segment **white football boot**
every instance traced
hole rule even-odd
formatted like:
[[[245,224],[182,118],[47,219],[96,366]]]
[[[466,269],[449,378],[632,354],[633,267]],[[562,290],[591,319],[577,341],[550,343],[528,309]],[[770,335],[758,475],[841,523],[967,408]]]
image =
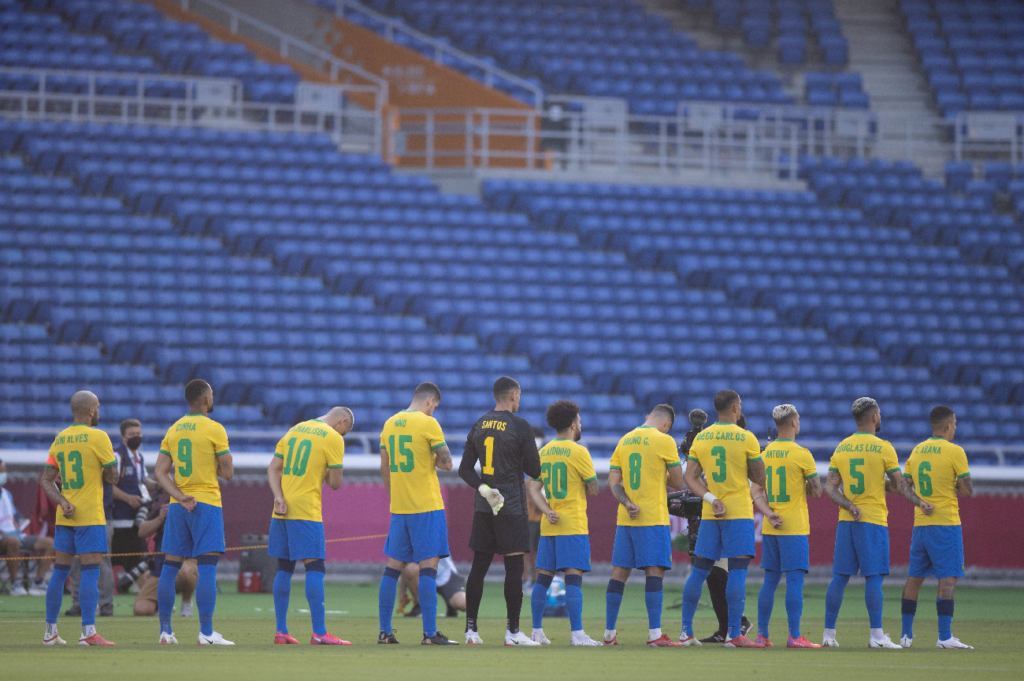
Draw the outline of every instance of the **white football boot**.
[[[542,644],[527,637],[521,630],[513,634],[507,630],[504,641],[504,646],[511,646],[534,647],[539,646]]]

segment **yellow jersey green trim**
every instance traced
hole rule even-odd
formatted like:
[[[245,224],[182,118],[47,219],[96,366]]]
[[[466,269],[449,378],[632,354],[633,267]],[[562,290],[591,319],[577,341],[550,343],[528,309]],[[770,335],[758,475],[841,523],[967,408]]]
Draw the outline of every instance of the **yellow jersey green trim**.
[[[322,423],[327,424],[320,419],[310,419],[310,421]]]
[[[831,467],[831,465],[828,470],[831,471],[839,472],[839,469],[835,467]]]
[[[596,480],[597,478],[597,476],[595,475],[588,479],[583,480],[584,483],[588,483]]]
[[[89,425],[82,423],[74,423],[69,427],[79,427],[77,426],[86,427],[93,427]]]
[[[651,426],[646,425],[642,425],[636,428],[638,429],[649,428],[654,428]]]
[[[762,460],[762,458],[760,455],[756,457],[751,459],[746,460],[749,462],[753,462]]]
[[[855,435],[874,435],[877,433],[873,433],[856,431],[854,434]]]
[[[103,468],[108,468],[117,464],[117,461],[112,461],[101,466]]]
[[[931,440],[944,440],[946,439],[941,437],[935,436],[933,436],[927,439],[930,441]]]
[[[557,438],[553,440],[551,440],[555,442],[560,441],[572,441],[568,438]]]
[[[795,442],[791,439],[777,439],[773,441],[777,443],[784,442]]]
[[[436,449],[442,446],[446,446],[447,442],[442,441],[442,442],[432,446],[429,448],[432,450]]]
[[[398,413],[414,413],[418,412],[418,410],[402,410]]]
[[[284,456],[281,454],[276,452],[272,455],[275,457],[279,458],[284,459]]]
[[[229,449],[214,453],[216,454],[214,455],[218,457],[228,453],[229,455],[230,451]]]
[[[329,464],[328,469],[334,469],[343,468],[343,464],[338,464],[336,465],[330,465]]]
[[[899,471],[901,470],[897,465],[897,467],[890,469],[889,469],[885,471],[887,474],[895,471]]]
[[[57,466],[52,466],[54,465],[47,463],[43,463],[44,467],[50,467],[56,470],[59,470]]]
[[[159,454],[168,455],[166,456],[171,456],[171,453],[168,451],[163,449],[159,449]]]
[[[678,462],[666,464],[666,468],[668,468],[677,467],[682,465],[681,461]]]
[[[687,459],[690,460],[694,461],[699,463],[699,459],[696,458],[691,456],[687,456]]]
[[[621,472],[621,467],[617,466],[609,466],[610,470],[620,470]]]
[[[966,472],[957,476],[957,479],[960,479],[971,475],[970,471],[969,471],[967,472]]]

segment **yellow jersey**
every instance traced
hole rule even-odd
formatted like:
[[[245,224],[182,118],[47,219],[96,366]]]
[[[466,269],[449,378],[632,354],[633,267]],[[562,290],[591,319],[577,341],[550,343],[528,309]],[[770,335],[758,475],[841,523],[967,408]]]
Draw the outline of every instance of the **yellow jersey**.
[[[437,420],[416,410],[408,411],[403,410],[387,420],[381,435],[380,445],[382,450],[386,449],[390,460],[390,509],[392,514],[413,514],[443,510],[444,506],[436,471],[434,450],[446,444],[442,430]]]
[[[910,457],[906,462],[904,475],[914,481],[917,495],[923,500],[935,506],[932,515],[927,516],[919,508],[915,508],[915,526],[930,526],[939,525],[954,526],[961,525],[956,487],[957,480],[970,475],[966,454],[963,448],[943,438],[933,437],[915,447]]]
[[[223,425],[201,414],[187,414],[170,427],[161,444],[159,454],[171,457],[173,474],[176,485],[183,494],[194,497],[196,501],[218,507],[222,505],[219,484],[217,478],[217,457],[230,453],[227,435]],[[179,503],[172,498],[170,503]]]
[[[103,500],[103,469],[114,466],[116,462],[110,438],[104,431],[82,424],[74,424],[58,433],[49,450],[49,455],[45,465],[56,469],[60,473],[62,494],[75,508],[72,518],[66,518],[59,509],[56,515],[56,525],[73,526],[105,525],[106,521]]]
[[[274,455],[284,460],[281,485],[288,512],[284,515],[272,514],[276,518],[322,522],[322,490],[328,469],[343,468],[344,439],[337,431],[318,419],[313,419],[294,425],[278,443]]]
[[[560,515],[558,523],[552,526],[544,515],[541,521],[541,536],[582,535],[589,534],[587,511],[586,484],[597,478],[589,450],[570,439],[552,440],[540,450],[541,476],[549,506]]]
[[[810,531],[805,481],[817,477],[817,468],[811,452],[790,440],[775,440],[761,453],[766,467],[766,494],[770,507],[783,518],[782,528],[776,529],[765,521],[762,526],[762,535],[809,535]]]
[[[897,455],[890,443],[877,437],[874,433],[862,433],[858,432],[843,440],[836,449],[831,459],[829,470],[838,472],[843,480],[844,496],[861,510],[861,522],[887,526],[887,509],[885,485],[887,473],[899,470]],[[838,521],[854,521],[846,509],[840,508]]]
[[[669,524],[667,501],[667,482],[666,475],[669,468],[681,465],[674,439],[650,426],[640,426],[621,438],[611,458],[610,469],[621,470],[626,496],[641,509],[636,519],[631,520],[625,506],[618,504],[617,524],[624,526],[656,526]]]
[[[753,506],[748,478],[747,462],[761,459],[760,444],[752,433],[732,423],[715,423],[696,435],[687,459],[699,462],[705,473],[708,490],[726,505],[726,514],[721,518],[716,518],[710,504],[704,502],[702,514],[703,520],[753,519]]]

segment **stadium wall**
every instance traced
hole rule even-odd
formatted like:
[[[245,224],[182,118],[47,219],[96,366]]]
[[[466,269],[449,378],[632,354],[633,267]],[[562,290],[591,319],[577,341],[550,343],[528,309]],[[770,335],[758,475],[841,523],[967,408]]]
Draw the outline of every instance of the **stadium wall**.
[[[1008,534],[1006,525],[991,521],[995,518],[1015,518],[1024,515],[1024,494],[982,494],[960,501],[967,566],[991,569],[1024,569],[1024,548]],[[379,482],[346,482],[339,491],[323,490],[326,538],[360,537],[387,534],[390,517],[387,496]],[[221,485],[227,546],[240,546],[243,534],[267,532],[273,497],[268,485],[258,482],[234,482]],[[441,487],[447,511],[450,549],[456,562],[472,562],[472,553],[468,548],[473,509],[473,491],[460,483]],[[588,511],[593,562],[609,563],[611,559],[617,503],[610,491],[604,487],[598,496],[590,499]],[[834,536],[837,523],[837,510],[829,499],[809,499],[811,527],[810,561],[815,567],[832,565]],[[892,565],[907,565],[913,522],[913,509],[901,499],[891,498],[889,518]],[[383,562],[383,537],[349,542],[332,542],[327,545],[327,560],[358,563]],[[17,506],[27,518],[35,506],[36,481],[23,479],[7,483]],[[687,561],[686,555],[676,554],[676,562]],[[758,561],[760,557],[760,538],[758,534]]]

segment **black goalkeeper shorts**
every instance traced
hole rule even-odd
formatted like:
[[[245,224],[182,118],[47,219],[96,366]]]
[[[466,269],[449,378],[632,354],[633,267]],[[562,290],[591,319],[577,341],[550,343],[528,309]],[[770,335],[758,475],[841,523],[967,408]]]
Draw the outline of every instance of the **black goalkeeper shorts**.
[[[475,512],[474,516],[469,546],[474,552],[506,555],[516,553],[530,553],[529,523],[527,515],[501,515],[495,516],[489,512]]]

